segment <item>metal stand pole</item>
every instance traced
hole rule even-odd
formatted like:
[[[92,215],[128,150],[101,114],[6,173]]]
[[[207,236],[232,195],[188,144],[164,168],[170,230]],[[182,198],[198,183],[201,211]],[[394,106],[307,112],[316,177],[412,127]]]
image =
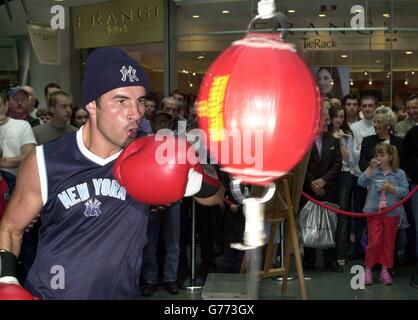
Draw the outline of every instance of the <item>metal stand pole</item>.
[[[261,258],[261,248],[264,243],[265,238],[264,225],[264,203],[271,199],[273,197],[275,190],[275,184],[271,183],[267,188],[264,194],[261,198],[248,197],[242,193],[239,179],[235,179],[231,181],[231,190],[233,195],[236,200],[244,205],[245,226],[244,235],[244,244],[235,244],[234,247],[241,249],[248,250],[249,267],[247,270],[247,295],[249,299],[258,299],[258,290],[261,279],[260,280]]]
[[[196,229],[195,231],[196,225],[196,216],[195,201],[193,198],[192,203],[192,229],[191,250],[191,272],[190,285],[186,287],[186,290],[188,290],[192,292],[196,290],[202,289],[202,286],[198,286],[196,285],[195,272],[195,260],[196,250],[195,241]]]
[[[281,223],[281,235],[280,233],[281,249],[280,255],[281,263],[281,268],[285,267],[284,266],[284,241],[283,237],[284,231],[284,225],[285,224]],[[296,274],[295,276],[290,276],[288,277],[288,281],[292,280],[296,280],[298,278]],[[283,281],[283,277],[281,276],[277,276],[279,277],[272,278],[276,281]],[[311,280],[311,278],[309,277],[304,277],[305,280]]]
[[[258,291],[261,279],[260,280],[261,258],[261,247],[257,247],[249,250],[249,268],[247,272],[247,288],[248,298],[252,300],[258,299]]]
[[[284,268],[284,228],[284,222],[280,223],[280,262],[281,268]],[[283,277],[281,276],[279,276],[272,279],[279,281],[283,281]],[[289,282],[289,280],[294,280],[298,278],[295,276],[290,276],[287,278]]]

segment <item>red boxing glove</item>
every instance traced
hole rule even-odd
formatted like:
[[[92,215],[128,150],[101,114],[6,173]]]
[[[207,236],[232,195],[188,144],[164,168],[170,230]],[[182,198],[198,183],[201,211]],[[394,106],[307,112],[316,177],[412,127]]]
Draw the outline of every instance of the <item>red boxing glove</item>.
[[[151,135],[139,138],[128,145],[115,162],[113,170],[114,176],[119,183],[126,188],[127,193],[134,199],[145,204],[154,205],[164,205],[174,203],[185,197],[194,195],[204,198],[215,194],[219,187],[219,182],[214,170],[211,171],[209,165],[201,165],[198,161],[195,151],[185,139],[173,136],[164,136],[163,141],[156,140],[156,135]]]
[[[39,300],[39,298],[32,296],[32,294],[25,289],[19,285],[15,284],[10,284],[0,283],[0,300]]]
[[[162,139],[156,140],[156,135],[150,135],[145,137],[139,138],[128,145],[115,162],[113,173],[118,182],[125,187],[127,192],[133,199],[146,204],[155,205],[168,204],[176,202],[180,200],[184,197],[188,181],[189,171],[192,176],[196,165],[190,163],[189,158],[194,156],[194,151],[184,139],[173,136],[166,136]],[[195,184],[195,193],[201,189],[201,181]]]

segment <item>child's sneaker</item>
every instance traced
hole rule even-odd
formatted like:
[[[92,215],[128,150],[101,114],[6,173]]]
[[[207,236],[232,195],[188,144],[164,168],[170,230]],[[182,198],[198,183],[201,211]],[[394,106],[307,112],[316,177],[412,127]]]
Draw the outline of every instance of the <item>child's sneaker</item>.
[[[383,283],[385,285],[390,285],[394,282],[393,281],[387,269],[383,269],[380,274],[380,279]]]
[[[365,285],[372,285],[373,283],[373,278],[372,271],[367,269],[366,269],[365,274]]]

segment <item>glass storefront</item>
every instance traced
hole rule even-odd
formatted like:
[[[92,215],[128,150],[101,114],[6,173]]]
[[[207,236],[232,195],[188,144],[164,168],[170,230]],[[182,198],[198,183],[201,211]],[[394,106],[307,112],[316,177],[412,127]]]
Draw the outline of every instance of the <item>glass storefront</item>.
[[[197,94],[202,77],[216,57],[234,41],[240,39],[246,34],[249,23],[257,14],[258,0],[114,0],[110,1],[92,0],[68,1],[69,28],[59,32],[63,45],[60,53],[62,61],[69,65],[52,69],[38,62],[33,52],[31,64],[32,82],[40,93],[43,85],[53,80],[59,82],[72,91],[77,101],[81,95],[80,79],[83,74],[83,64],[88,53],[97,46],[115,46],[122,47],[146,68],[151,79],[153,90],[166,95],[175,89],[188,94]],[[278,31],[285,32],[285,40],[295,44],[300,54],[311,67],[313,72],[322,66],[338,70],[341,77],[341,93],[353,92],[357,94],[372,92],[385,104],[397,103],[400,98],[418,90],[418,0],[325,0],[321,1],[305,0],[277,0],[277,10],[285,15],[287,20]],[[0,89],[19,81],[18,62],[6,57],[0,71]],[[37,13],[48,13],[40,22],[47,26],[50,18],[48,1],[39,0],[37,5],[30,3],[28,10]],[[2,24],[2,37],[16,46],[16,38],[10,35],[13,29],[12,21],[4,20]],[[254,27],[261,30],[272,26],[260,21]],[[362,20],[364,24],[360,30],[351,27],[352,22],[361,24]],[[2,43],[2,53],[8,50]],[[18,49],[14,49],[13,57],[17,56]],[[23,9],[15,8],[16,13]]]
[[[296,45],[298,51],[314,72],[320,67],[325,66],[339,71],[342,95],[349,92],[357,94],[371,93],[377,96],[382,104],[390,105],[406,95],[417,91],[418,85],[418,52],[418,1],[383,1],[379,0],[359,1],[341,1],[279,0],[278,11],[283,13],[288,21],[278,30],[285,33],[285,40]],[[192,0],[171,0],[176,10],[175,36],[177,45],[176,52],[177,88],[186,93],[197,93],[201,79],[211,62],[232,42],[243,37],[247,31],[248,24],[257,13],[258,0]],[[259,21],[253,28],[268,30],[269,26],[267,22]]]

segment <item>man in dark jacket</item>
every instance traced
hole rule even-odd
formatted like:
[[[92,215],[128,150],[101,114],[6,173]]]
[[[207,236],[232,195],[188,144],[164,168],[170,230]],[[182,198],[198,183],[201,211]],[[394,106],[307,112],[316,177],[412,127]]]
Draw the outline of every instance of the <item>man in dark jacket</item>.
[[[416,125],[409,130],[405,136],[403,143],[402,163],[408,178],[410,180],[411,190],[418,185],[418,125]],[[417,264],[413,275],[410,284],[413,287],[418,289],[418,191],[411,200],[412,204],[412,209],[415,221],[415,231],[416,241],[415,246],[416,250]]]
[[[310,153],[310,157],[305,178],[304,186],[303,190],[310,195],[321,201],[327,201],[333,203],[337,203],[338,199],[337,186],[337,178],[342,166],[342,158],[339,140],[328,133],[328,129],[330,122],[330,118],[327,110],[322,108],[319,124],[318,136],[313,145]],[[333,248],[324,250],[324,260],[326,269],[335,271],[339,271],[339,267],[336,263],[336,250]],[[307,269],[314,269],[316,257],[316,249],[304,247],[304,267]]]

